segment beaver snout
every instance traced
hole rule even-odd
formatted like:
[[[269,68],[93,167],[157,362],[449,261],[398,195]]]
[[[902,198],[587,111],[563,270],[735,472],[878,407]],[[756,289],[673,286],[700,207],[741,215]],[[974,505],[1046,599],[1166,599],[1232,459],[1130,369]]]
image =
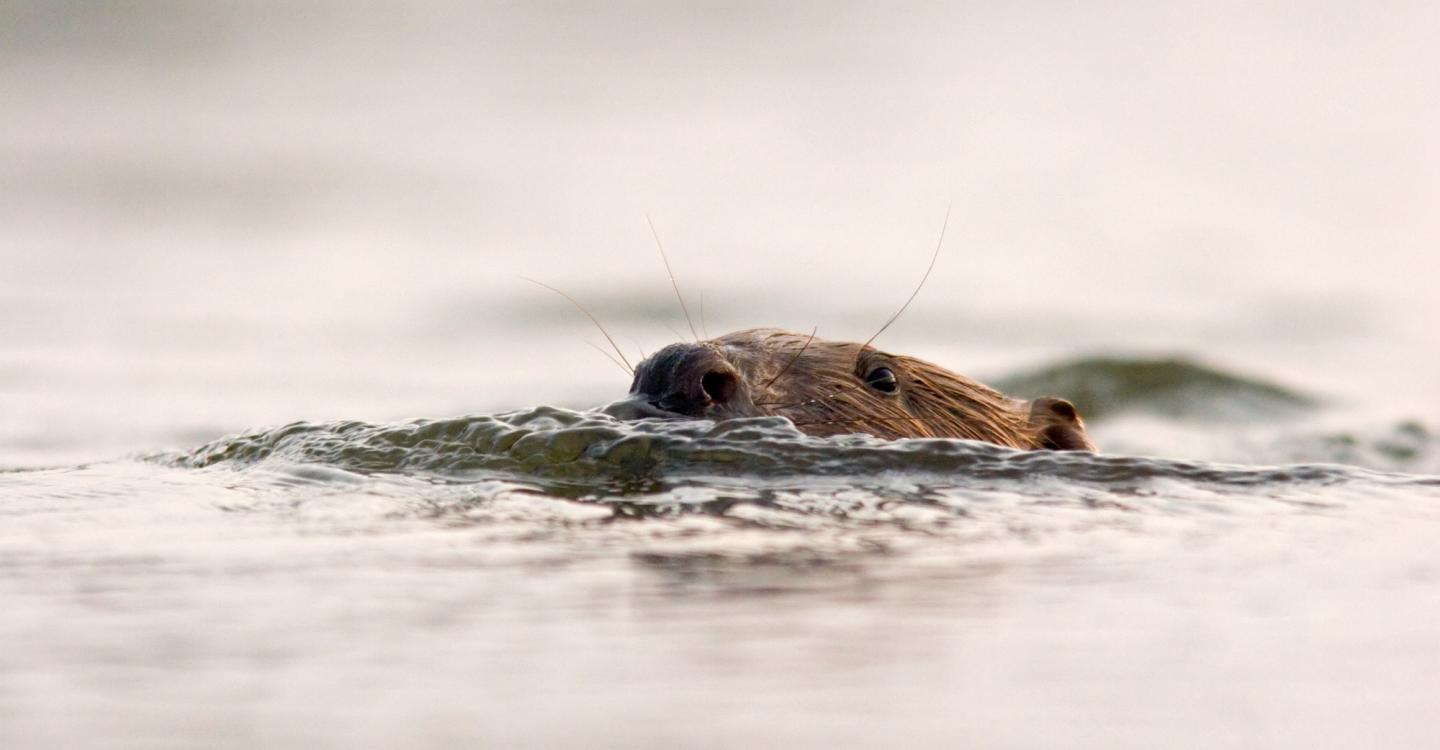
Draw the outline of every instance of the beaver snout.
[[[734,332],[703,342],[670,344],[636,366],[628,398],[602,408],[602,412],[621,420],[653,418],[720,420],[774,415],[790,419],[801,432],[817,437],[863,433],[886,439],[939,437],[979,440],[1019,449],[1095,450],[1075,406],[1055,396],[1026,401],[1010,398],[996,390],[934,364],[916,358],[884,353],[866,344],[829,341],[781,329],[753,329]]]
[[[628,399],[606,407],[605,412],[622,419],[657,417],[721,418],[746,415],[743,406],[748,400],[743,396],[739,372],[717,350],[704,344],[674,344],[664,348],[641,364],[636,371]]]

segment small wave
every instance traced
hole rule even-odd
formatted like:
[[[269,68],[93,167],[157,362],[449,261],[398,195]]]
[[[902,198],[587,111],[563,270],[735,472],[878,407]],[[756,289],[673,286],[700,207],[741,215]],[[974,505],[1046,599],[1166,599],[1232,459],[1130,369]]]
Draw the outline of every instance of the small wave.
[[[1309,459],[1364,466],[1386,471],[1416,473],[1440,473],[1440,436],[1417,420],[1405,420],[1384,426],[1365,429],[1335,430],[1288,435],[1268,451],[1283,460]]]
[[[1047,395],[1061,395],[1075,403],[1087,419],[1098,420],[1125,412],[1142,412],[1175,418],[1214,420],[1242,420],[1265,419],[1297,415],[1319,405],[1315,398],[1279,385],[1218,370],[1181,357],[1157,359],[1092,357],[1068,361],[995,380],[997,387],[1013,396],[1031,398]]]
[[[224,438],[187,453],[154,457],[173,465],[196,468],[224,465],[242,467],[271,462],[315,464],[361,474],[406,474],[459,482],[481,479],[520,479],[557,493],[604,490],[623,494],[653,488],[655,482],[687,479],[763,485],[767,483],[803,484],[809,480],[837,478],[863,486],[942,479],[960,487],[1054,478],[1123,492],[1160,479],[1236,490],[1339,483],[1440,484],[1440,479],[1375,472],[1347,466],[1321,464],[1257,467],[1143,457],[1054,452],[1024,452],[979,442],[943,439],[885,441],[861,435],[817,439],[800,433],[788,419],[774,417],[724,421],[658,421],[620,422],[602,414],[540,407],[502,414],[380,425],[357,422],[301,423]]]

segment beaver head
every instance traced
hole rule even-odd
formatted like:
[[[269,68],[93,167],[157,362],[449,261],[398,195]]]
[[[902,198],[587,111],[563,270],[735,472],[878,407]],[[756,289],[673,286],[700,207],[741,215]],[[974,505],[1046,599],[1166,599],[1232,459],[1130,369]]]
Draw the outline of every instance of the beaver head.
[[[606,407],[607,413],[627,420],[646,417],[723,419],[760,416],[785,416],[804,432],[817,437],[861,432],[887,439],[910,437],[946,437],[980,440],[1021,449],[1095,450],[1074,405],[1054,396],[1027,401],[1012,399],[984,385],[917,358],[886,353],[864,344],[828,341],[779,329],[751,329],[700,342],[668,345],[639,364],[627,399]]]

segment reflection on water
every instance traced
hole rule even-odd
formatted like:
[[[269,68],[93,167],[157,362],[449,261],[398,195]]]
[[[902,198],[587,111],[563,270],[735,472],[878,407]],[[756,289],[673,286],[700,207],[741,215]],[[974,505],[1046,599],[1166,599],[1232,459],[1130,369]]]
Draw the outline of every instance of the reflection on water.
[[[465,460],[423,426],[309,426],[220,441],[189,456],[0,475],[6,518],[0,576],[9,614],[0,619],[7,741],[56,742],[122,736],[210,746],[454,743],[474,739],[531,746],[683,742],[698,721],[725,744],[921,742],[943,746],[958,736],[1000,744],[1154,745],[1184,726],[1242,744],[1283,724],[1286,739],[1339,748],[1365,737],[1396,745],[1421,740],[1437,661],[1432,627],[1438,571],[1432,563],[1438,480],[1327,466],[1263,469],[1105,456],[1025,454],[978,444],[804,438],[776,420],[755,420],[771,437],[730,446],[705,423],[597,430],[588,416],[543,409],[541,417],[476,418],[446,432],[474,448]],[[578,475],[567,458],[527,479],[511,463],[481,460],[523,443],[477,437],[500,423],[611,447],[639,434],[665,446],[644,477],[614,475],[599,460]],[[1356,681],[1365,684],[1364,714],[1328,710],[1354,698]],[[375,464],[379,443],[403,446],[388,467]],[[735,472],[736,451],[773,457]],[[1046,471],[1007,471],[1003,466],[1025,461]],[[230,451],[272,439],[273,451]]]

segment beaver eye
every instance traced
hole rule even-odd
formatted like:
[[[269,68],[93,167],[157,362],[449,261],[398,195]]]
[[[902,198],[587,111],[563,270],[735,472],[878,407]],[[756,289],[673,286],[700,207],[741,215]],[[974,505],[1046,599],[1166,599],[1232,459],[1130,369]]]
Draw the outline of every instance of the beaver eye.
[[[898,381],[891,369],[884,367],[877,367],[869,372],[865,377],[865,383],[869,386],[884,393],[895,393],[898,389]]]

